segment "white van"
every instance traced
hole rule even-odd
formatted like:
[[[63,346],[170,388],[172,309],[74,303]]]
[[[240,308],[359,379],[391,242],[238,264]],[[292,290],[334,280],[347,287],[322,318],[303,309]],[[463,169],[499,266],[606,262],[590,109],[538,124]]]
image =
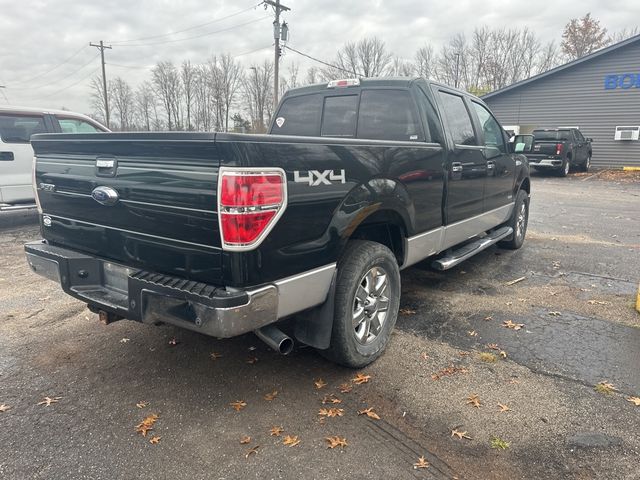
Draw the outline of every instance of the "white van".
[[[31,184],[31,175],[32,163],[34,154],[30,142],[31,135],[39,133],[85,133],[108,132],[107,128],[94,120],[84,115],[68,111],[8,106],[0,106],[0,210],[11,210],[34,207],[34,196]]]

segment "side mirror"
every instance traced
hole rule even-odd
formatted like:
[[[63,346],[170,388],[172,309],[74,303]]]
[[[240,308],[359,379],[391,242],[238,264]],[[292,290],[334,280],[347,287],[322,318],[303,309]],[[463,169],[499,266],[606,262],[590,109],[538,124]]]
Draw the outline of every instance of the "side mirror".
[[[590,137],[587,137],[586,140],[587,142],[592,143],[593,141],[594,140]]]
[[[527,153],[531,152],[534,138],[533,135],[515,135],[510,142],[512,153]]]

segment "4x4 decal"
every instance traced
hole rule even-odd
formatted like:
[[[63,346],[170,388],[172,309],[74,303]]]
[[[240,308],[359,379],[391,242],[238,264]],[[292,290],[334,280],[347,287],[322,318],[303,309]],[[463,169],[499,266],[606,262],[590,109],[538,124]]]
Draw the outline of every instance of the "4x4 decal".
[[[345,169],[341,169],[336,174],[334,170],[327,170],[323,171],[311,170],[307,172],[294,171],[294,181],[298,183],[306,183],[310,186],[317,186],[322,184],[326,185],[330,185],[334,182],[346,183]]]

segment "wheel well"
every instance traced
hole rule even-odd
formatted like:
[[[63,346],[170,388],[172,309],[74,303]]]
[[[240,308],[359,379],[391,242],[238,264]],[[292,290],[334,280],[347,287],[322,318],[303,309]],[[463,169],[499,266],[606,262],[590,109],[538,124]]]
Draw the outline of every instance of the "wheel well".
[[[530,194],[530,182],[529,178],[525,178],[522,182],[519,188],[527,192],[527,194]]]
[[[390,210],[382,210],[374,213],[365,219],[356,229],[348,240],[356,239],[374,241],[387,246],[394,254],[400,266],[404,262],[404,239],[406,235],[406,231],[403,220],[398,213]]]

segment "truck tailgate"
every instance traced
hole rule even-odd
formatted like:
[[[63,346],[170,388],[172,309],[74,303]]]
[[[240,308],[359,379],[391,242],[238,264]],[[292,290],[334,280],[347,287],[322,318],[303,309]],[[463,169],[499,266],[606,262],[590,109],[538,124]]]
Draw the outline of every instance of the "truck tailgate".
[[[557,149],[557,144],[562,144],[562,141],[534,141],[532,148],[531,153],[535,154],[546,155],[556,155]]]
[[[220,162],[213,134],[102,133],[75,135],[39,135],[32,138],[35,155],[35,182],[43,216],[43,236],[49,243],[92,254],[128,266],[184,277],[214,285],[221,282],[221,248],[216,206],[217,179]],[[116,199],[113,204],[98,193],[92,196],[96,187],[105,187],[110,192],[116,191]]]

